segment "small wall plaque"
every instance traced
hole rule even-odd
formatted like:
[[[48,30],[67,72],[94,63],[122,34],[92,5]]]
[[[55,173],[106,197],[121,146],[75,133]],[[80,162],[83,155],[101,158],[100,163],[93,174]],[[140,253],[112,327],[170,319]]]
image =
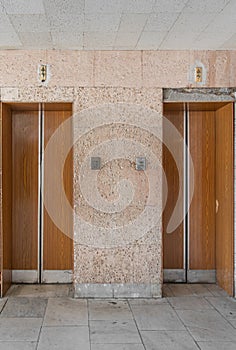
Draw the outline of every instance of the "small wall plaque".
[[[141,171],[147,170],[146,169],[146,158],[144,157],[137,157],[136,160],[136,170]]]
[[[202,70],[202,67],[195,67],[195,82],[202,82],[202,72],[203,74]]]
[[[99,157],[91,157],[91,170],[100,170],[101,168],[101,158]]]

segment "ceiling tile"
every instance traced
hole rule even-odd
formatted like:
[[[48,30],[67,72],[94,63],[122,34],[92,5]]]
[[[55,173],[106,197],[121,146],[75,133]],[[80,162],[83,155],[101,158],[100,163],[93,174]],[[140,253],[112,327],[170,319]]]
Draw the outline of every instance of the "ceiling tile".
[[[162,31],[167,31],[172,27],[178,16],[178,15],[179,14],[175,13],[163,12],[165,13],[151,14],[149,17],[147,21],[147,23],[144,30],[152,32],[155,31],[161,32]]]
[[[85,13],[120,13],[123,11],[124,5],[126,2],[126,0],[114,0],[116,1],[108,0],[85,0]]]
[[[119,25],[121,16],[116,14],[85,14],[85,27],[84,31],[87,32],[94,32],[98,31],[103,32],[107,32],[109,31],[114,32],[118,30]]]
[[[189,0],[189,1],[183,10],[184,12],[193,13],[197,14],[199,12],[204,13],[202,12],[214,13],[219,12],[228,4],[230,0]]]
[[[5,9],[8,14],[41,14],[45,13],[43,2],[43,0],[2,0]]]
[[[136,49],[141,50],[157,50],[159,47],[161,43],[167,34],[167,32],[143,32],[137,44]]]
[[[77,32],[51,32],[51,34],[53,46],[62,49],[69,49],[67,48],[74,49],[82,49],[83,47],[83,33]]]
[[[0,14],[5,13],[5,11],[3,7],[2,0],[0,0]]]
[[[196,14],[192,13],[182,13],[178,18],[174,25],[172,29],[173,31],[186,33],[191,32],[199,32],[199,33],[204,30],[215,17],[216,15],[212,13],[203,13],[199,14],[199,18]]]
[[[66,14],[69,16],[75,14],[80,14],[84,12],[84,0],[44,0],[44,6],[47,13],[47,14],[55,16],[66,15]]]
[[[116,32],[85,32],[84,35],[84,48],[91,49],[101,47],[99,46],[103,47],[103,50],[106,46],[108,49],[108,47],[112,48],[112,45],[113,47],[116,36]]]
[[[148,14],[123,14],[121,18],[121,20],[119,28],[119,32],[141,32],[143,28],[146,23],[148,16]]]
[[[126,0],[125,3],[123,12],[126,13],[150,13],[153,11],[153,7],[155,4],[156,0]]]
[[[228,8],[226,12],[224,9],[221,13],[217,14],[213,21],[212,21],[206,29],[207,32],[211,32],[213,33],[218,31],[221,32],[236,32],[236,16],[235,14],[236,10],[236,5],[235,8],[233,11],[233,7],[229,12],[229,9]],[[236,2],[235,1],[235,6],[236,4]]]
[[[229,39],[225,41],[221,47],[223,49],[230,49],[235,50],[236,48],[236,34],[233,34]]]
[[[117,35],[115,42],[115,46],[118,47],[129,47],[130,50],[134,49],[136,47],[140,34],[141,33],[133,32],[118,32]]]
[[[78,32],[82,32],[84,29],[84,15],[75,13],[73,15],[69,16],[65,14],[61,14],[60,16],[56,16],[50,15],[48,17],[49,24],[52,31],[65,32],[73,32],[77,31]]]
[[[196,37],[198,36],[198,33],[190,32],[178,32],[173,29],[168,34],[165,39],[162,43],[160,47],[160,49],[167,50],[171,49],[172,50],[187,50],[190,48],[194,48],[195,46]]]
[[[47,18],[45,15],[36,14],[34,15],[30,14],[32,15],[9,15],[10,20],[14,27],[17,32],[36,32],[49,31],[49,26]]]
[[[153,11],[156,12],[181,12],[185,5],[189,0],[158,0],[155,4],[153,8]]]
[[[207,49],[210,50],[214,50],[218,49],[224,44],[226,40],[229,40],[232,35],[232,34],[220,32],[210,33],[203,32],[196,40],[195,43],[195,49],[203,50]]]
[[[8,16],[7,15],[3,13],[4,14],[0,14],[0,32],[13,32],[15,31],[14,28],[11,23]]]
[[[17,34],[14,32],[1,32],[0,30],[0,46],[3,48],[17,48],[21,47],[21,43],[19,39]]]
[[[52,43],[51,34],[47,32],[35,33],[30,32],[27,32],[23,33],[19,33],[19,38],[22,44],[25,48],[33,49],[38,48],[51,48],[53,47]]]

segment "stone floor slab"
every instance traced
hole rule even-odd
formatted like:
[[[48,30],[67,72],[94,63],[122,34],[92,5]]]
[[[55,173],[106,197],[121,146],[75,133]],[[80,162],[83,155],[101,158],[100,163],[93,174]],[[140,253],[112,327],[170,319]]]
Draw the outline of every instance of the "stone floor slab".
[[[236,348],[236,342],[198,342],[198,345],[201,350],[235,350]]]
[[[168,304],[168,299],[166,298],[160,298],[156,299],[128,299],[130,306],[135,305],[152,305],[154,306],[162,304]]]
[[[194,310],[177,310],[177,312],[182,321],[188,329],[196,341],[222,341],[220,342],[227,341],[236,341],[236,333],[233,327],[215,310],[198,311]]]
[[[169,297],[168,300],[172,307],[177,310],[200,310],[213,309],[213,307],[205,298],[193,296],[188,296],[184,297]]]
[[[33,298],[20,297],[16,298],[9,298],[1,314],[1,317],[12,317],[10,318],[22,317],[26,318],[27,317],[32,318],[36,317],[37,318],[43,318],[44,316],[47,304],[47,299],[39,298]]]
[[[142,330],[184,330],[184,327],[175,312],[170,305],[166,304],[161,305],[131,305],[132,310],[139,329]]]
[[[203,286],[207,288],[211,293],[214,296],[228,296],[227,292],[225,291],[221,288],[215,284],[203,284]]]
[[[42,329],[38,347],[37,350],[78,350],[90,350],[89,337],[89,332],[88,327],[84,326],[67,326],[65,327],[43,327]]]
[[[236,320],[236,300],[232,298],[228,297],[208,297],[210,298],[206,298],[212,305],[216,309],[226,318],[232,320]]]
[[[1,318],[0,321],[0,340],[3,341],[25,341],[23,342],[32,341],[37,341],[42,323],[42,319],[36,318]]]
[[[180,296],[192,296],[192,292],[189,287],[189,285],[185,284],[167,284],[168,287],[173,296],[177,297]]]
[[[196,296],[203,297],[212,296],[212,294],[210,290],[204,285],[200,284],[188,284],[188,288],[190,289],[191,293],[192,296]]]
[[[141,334],[146,350],[196,350],[199,348],[198,347],[191,337],[187,331],[142,331]]]
[[[142,344],[92,344],[91,350],[145,350]]]
[[[8,292],[6,296],[9,297],[14,296],[42,298],[67,297],[69,296],[71,289],[71,284],[52,284],[40,285],[34,284],[36,285],[12,285]]]
[[[4,298],[0,299],[0,313],[1,313],[7,301],[7,298]]]
[[[123,320],[129,320],[133,319],[133,317],[127,301],[121,300],[107,300],[109,301],[101,300],[90,300],[88,301],[89,311],[89,316],[90,320],[110,320],[114,321]]]
[[[0,341],[0,350],[36,350],[37,348],[37,342],[18,342],[14,341],[8,342],[4,342]]]
[[[141,340],[138,331],[134,322],[135,321],[127,320],[125,321],[90,321],[90,333],[91,343],[102,344],[137,344],[141,343]]]
[[[65,325],[63,326],[84,325],[88,325],[88,317],[87,300],[81,300],[69,298],[53,298],[48,300],[48,304],[43,324],[45,326],[60,326]]]

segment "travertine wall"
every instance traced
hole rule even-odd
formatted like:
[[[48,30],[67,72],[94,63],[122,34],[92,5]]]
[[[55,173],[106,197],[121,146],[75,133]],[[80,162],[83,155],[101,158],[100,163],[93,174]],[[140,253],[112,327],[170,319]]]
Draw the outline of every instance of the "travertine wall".
[[[133,52],[117,51],[88,52],[78,51],[46,51],[0,51],[0,84],[2,101],[37,102],[53,102],[66,101],[73,102],[75,134],[74,185],[75,202],[74,239],[74,272],[75,292],[76,296],[150,296],[160,296],[162,281],[162,253],[161,220],[162,199],[161,136],[162,88],[189,87],[236,87],[236,51],[205,51],[193,52],[187,51],[171,52],[137,51]],[[38,68],[39,64],[47,64],[49,72],[47,82],[42,84],[38,79]],[[138,172],[135,168],[135,158],[144,155],[147,159],[147,172]],[[102,169],[94,172],[90,168],[90,156],[101,156]],[[194,66],[203,66],[203,82],[198,84],[194,82]]]

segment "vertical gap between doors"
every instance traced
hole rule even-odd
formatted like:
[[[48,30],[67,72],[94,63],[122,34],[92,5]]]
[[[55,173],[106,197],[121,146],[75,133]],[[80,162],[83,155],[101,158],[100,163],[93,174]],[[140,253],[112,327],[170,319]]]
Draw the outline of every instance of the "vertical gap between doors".
[[[189,118],[189,106],[186,102],[184,105],[184,140],[185,144],[184,161],[184,211],[185,215],[184,222],[184,259],[185,279],[185,283],[189,282],[188,281],[189,258],[189,216],[188,212],[189,194],[189,165],[188,161],[189,143],[189,124],[188,126]]]
[[[39,221],[38,232],[38,283],[42,283],[43,275],[42,277],[43,271],[43,193],[44,173],[44,169],[43,165],[44,159],[44,104],[39,104],[39,182],[38,186],[39,190],[39,210],[38,214],[39,218],[38,223]]]

